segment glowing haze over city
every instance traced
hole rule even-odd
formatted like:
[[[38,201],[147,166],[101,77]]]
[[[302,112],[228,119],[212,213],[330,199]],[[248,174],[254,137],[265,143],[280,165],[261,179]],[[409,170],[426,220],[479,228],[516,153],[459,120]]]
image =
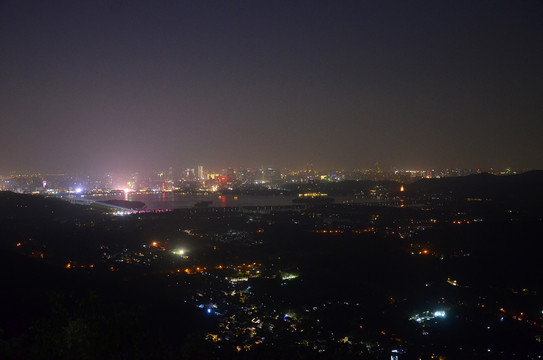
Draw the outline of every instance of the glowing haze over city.
[[[15,172],[121,174],[192,168],[202,164],[206,169],[255,168],[337,168],[430,169],[434,168],[531,169],[543,167],[542,117],[543,79],[543,4],[538,1],[501,1],[487,2],[455,1],[416,2],[394,1],[362,2],[325,2],[121,1],[3,1],[0,6],[2,56],[0,62],[1,151],[0,174]]]

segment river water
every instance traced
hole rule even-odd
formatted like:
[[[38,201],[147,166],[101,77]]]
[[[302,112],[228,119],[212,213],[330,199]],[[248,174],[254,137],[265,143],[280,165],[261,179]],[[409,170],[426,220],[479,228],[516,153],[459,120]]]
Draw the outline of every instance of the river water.
[[[87,199],[96,201],[119,200],[140,201],[145,203],[148,210],[168,210],[194,207],[195,204],[202,201],[211,201],[210,207],[232,207],[255,206],[267,206],[296,205],[292,201],[296,196],[266,195],[188,195],[169,193],[143,194],[134,194],[130,193],[126,195],[84,196]],[[357,199],[353,196],[338,196],[334,198],[336,203],[352,203],[373,201],[366,199]]]

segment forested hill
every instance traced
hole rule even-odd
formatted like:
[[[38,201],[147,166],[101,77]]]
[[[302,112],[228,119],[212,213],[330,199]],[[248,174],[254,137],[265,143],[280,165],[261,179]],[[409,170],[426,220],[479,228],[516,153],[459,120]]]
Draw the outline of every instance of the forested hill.
[[[509,200],[534,202],[543,200],[543,170],[537,170],[515,175],[499,176],[486,173],[481,174],[477,174],[461,177],[454,177],[423,179],[411,184],[407,185],[405,193],[409,196],[428,196],[436,194],[449,196],[456,199],[474,198],[498,200],[509,201]]]

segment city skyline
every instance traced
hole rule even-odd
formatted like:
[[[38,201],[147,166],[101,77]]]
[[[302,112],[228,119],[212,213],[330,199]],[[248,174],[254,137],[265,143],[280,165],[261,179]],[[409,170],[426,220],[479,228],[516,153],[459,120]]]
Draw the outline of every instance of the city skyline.
[[[37,173],[0,175],[0,190],[24,193],[57,195],[62,194],[89,195],[96,196],[111,195],[116,196],[120,194],[126,196],[131,192],[147,194],[151,193],[208,194],[219,192],[243,192],[264,191],[281,193],[292,186],[304,186],[317,187],[330,185],[334,183],[338,185],[343,182],[365,184],[371,183],[396,184],[398,188],[415,183],[421,180],[466,177],[471,176],[486,180],[518,175],[523,176],[535,176],[532,174],[540,174],[543,170],[515,169],[395,169],[389,170],[376,168],[372,169],[320,169],[309,166],[303,169],[281,169],[267,168],[253,169],[247,168],[209,169],[200,165],[195,168],[176,169],[172,167],[161,171],[145,172],[133,172],[129,174],[55,174]],[[320,193],[311,190],[312,195]]]
[[[229,172],[239,173],[248,172],[264,172],[270,170],[277,171],[284,174],[295,173],[314,173],[321,174],[337,172],[341,173],[358,172],[391,174],[394,173],[406,173],[419,174],[423,173],[434,174],[439,174],[443,176],[458,176],[455,174],[465,174],[487,173],[498,175],[504,175],[522,173],[537,170],[541,170],[536,168],[492,167],[485,168],[481,167],[415,167],[381,166],[378,162],[368,167],[323,167],[315,166],[308,162],[306,165],[301,167],[269,166],[262,165],[254,167],[236,166],[221,166],[214,168],[207,167],[201,164],[186,166],[169,166],[161,168],[154,168],[150,170],[142,169],[132,169],[124,172],[113,169],[93,172],[88,170],[74,171],[60,171],[54,172],[42,171],[38,169],[23,171],[17,171],[13,170],[0,173],[0,177],[23,176],[31,176],[35,175],[50,176],[102,177],[107,176],[127,177],[137,175],[148,177],[173,176],[179,179],[186,178],[188,173],[198,179],[205,179],[209,175],[213,174],[215,176],[227,174]]]
[[[304,168],[308,162],[319,168],[373,168],[377,162],[381,168],[543,168],[543,109],[539,103],[543,95],[543,3],[535,1],[478,3],[437,1],[430,4],[389,1],[375,3],[345,2],[303,2],[280,3],[206,2],[80,2],[58,1],[49,3],[4,1],[0,6],[0,40],[5,54],[0,60],[0,104],[2,120],[0,172],[132,172],[183,166],[214,168],[245,167]]]

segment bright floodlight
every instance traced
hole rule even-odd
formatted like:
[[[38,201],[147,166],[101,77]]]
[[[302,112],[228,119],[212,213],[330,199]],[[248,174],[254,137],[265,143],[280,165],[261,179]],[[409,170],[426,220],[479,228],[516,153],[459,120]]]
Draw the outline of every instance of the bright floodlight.
[[[75,191],[78,195],[79,194],[84,190],[80,187],[79,187],[75,189]]]
[[[185,255],[185,250],[183,249],[178,249],[173,251],[174,254],[182,256]]]

